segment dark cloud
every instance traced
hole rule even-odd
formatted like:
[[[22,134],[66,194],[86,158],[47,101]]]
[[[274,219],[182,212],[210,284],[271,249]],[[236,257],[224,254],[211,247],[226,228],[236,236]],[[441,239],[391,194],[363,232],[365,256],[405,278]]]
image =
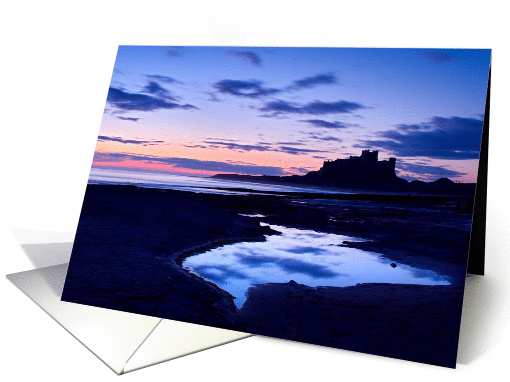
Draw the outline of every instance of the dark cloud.
[[[309,134],[308,137],[309,139],[322,141],[329,142],[341,142],[344,141],[340,138],[335,137],[331,136],[326,136],[315,134]]]
[[[274,101],[266,102],[259,110],[263,112],[273,113],[266,116],[278,116],[282,114],[302,114],[319,115],[334,114],[351,113],[354,111],[365,108],[365,106],[354,102],[344,101],[343,100],[335,102],[325,102],[316,100],[307,104],[301,105],[281,100]]]
[[[384,131],[377,134],[382,140],[363,140],[354,147],[373,148],[380,148],[400,157],[412,157],[419,156],[442,159],[478,159],[480,147],[483,124],[482,120],[470,118],[450,117],[452,118],[433,117],[430,122],[409,125],[403,124],[398,126],[393,130]]]
[[[130,117],[116,116],[116,118],[121,120],[137,122],[140,118]]]
[[[286,145],[299,146],[303,146],[306,144],[302,142],[293,141],[295,142],[290,141],[288,142],[282,141],[280,142],[276,142],[276,144],[281,145]]]
[[[279,146],[277,150],[273,150],[276,151],[283,152],[288,154],[295,155],[299,155],[309,153],[323,153],[328,151],[320,150],[308,149],[298,148],[290,146]]]
[[[243,80],[230,80],[226,79],[218,82],[213,85],[217,90],[220,93],[243,97],[252,98],[258,98],[269,95],[277,93],[281,91],[280,89],[267,88],[263,86],[263,82],[255,80],[241,81]]]
[[[93,162],[108,162],[112,163],[113,162],[115,163],[124,161],[126,158],[124,154],[118,155],[113,154],[109,153],[105,153],[96,151],[94,154],[93,158]]]
[[[335,75],[331,73],[324,74],[320,74],[315,76],[310,77],[306,77],[302,79],[296,80],[286,89],[293,90],[297,90],[305,88],[313,88],[320,85],[329,85],[337,83],[337,79]]]
[[[183,55],[184,51],[184,47],[178,46],[174,46],[172,47],[168,47],[167,51],[166,52],[167,56],[172,57],[180,57]]]
[[[181,104],[173,102],[170,102],[166,99],[145,94],[135,93],[130,93],[118,88],[110,87],[107,98],[107,102],[111,105],[123,110],[138,111],[153,111],[161,109],[181,109],[185,110],[194,109],[198,109],[197,107],[190,104]]]
[[[299,142],[295,143],[291,142],[278,142],[277,144],[273,144],[264,142],[258,142],[255,144],[242,144],[230,141],[220,140],[205,140],[199,144],[193,145],[184,145],[185,147],[194,148],[200,148],[217,149],[224,148],[240,152],[256,151],[267,152],[280,152],[295,155],[300,155],[308,153],[323,153],[328,151],[308,149],[292,146],[301,146],[304,144]]]
[[[174,101],[178,100],[174,97],[173,97],[169,91],[161,86],[158,82],[154,81],[149,81],[147,85],[143,88],[142,92],[158,96],[158,97],[166,99],[167,100]]]
[[[169,157],[159,157],[147,155],[143,155],[124,153],[106,153],[96,152],[94,156],[94,162],[120,162],[129,160],[150,163],[171,165],[178,168],[193,170],[198,170],[216,172],[234,173],[252,175],[284,175],[284,171],[281,167],[263,166],[259,166],[251,164],[235,164],[223,162],[200,160],[196,159]]]
[[[171,77],[160,75],[146,75],[147,79],[151,80],[156,81],[162,82],[170,84],[171,83],[181,83],[181,82]]]
[[[331,73],[326,73],[293,81],[291,85],[281,89],[273,88],[268,88],[264,86],[262,81],[251,79],[253,80],[238,80],[226,79],[215,83],[212,86],[217,89],[217,93],[221,93],[250,98],[254,98],[254,99],[283,92],[308,88],[313,88],[320,85],[324,85],[335,84],[337,81],[336,77]],[[251,61],[254,60],[252,63],[258,62],[255,56],[251,56],[252,52],[246,52],[230,51],[231,54],[234,54]],[[316,107],[328,107],[316,100]],[[215,101],[217,99],[213,98],[211,100]]]
[[[105,142],[103,141],[108,141],[120,143],[125,144],[133,144],[145,146],[154,145],[164,143],[164,141],[154,140],[148,140],[128,139],[124,139],[120,137],[112,137],[100,135],[98,137],[98,141]]]
[[[402,174],[400,170],[403,170],[410,173],[415,174],[420,178],[427,181],[433,181],[444,177],[449,178],[453,178],[461,176],[467,174],[464,173],[448,169],[444,167],[409,163],[398,161],[396,171],[401,177],[411,180],[409,177]]]
[[[194,145],[183,145],[184,147],[191,148],[198,148],[207,149],[211,147],[207,145],[196,144]]]
[[[432,62],[439,64],[450,63],[455,56],[447,53],[436,50],[427,50],[422,52],[423,56]]]
[[[243,51],[232,50],[228,51],[228,54],[236,56],[246,61],[247,61],[256,66],[260,66],[262,62],[260,57],[256,54],[254,52],[248,51]]]
[[[255,145],[245,144],[240,144],[232,142],[218,141],[205,141],[202,143],[209,145],[209,148],[217,148],[222,147],[237,151],[242,151],[240,152],[249,151],[270,151],[272,147],[265,144],[259,144]]]
[[[327,128],[336,129],[341,129],[349,127],[347,124],[339,121],[334,121],[332,122],[319,119],[310,119],[308,120],[301,120],[300,122],[310,123],[309,124],[315,127]]]
[[[236,139],[220,138],[208,137],[205,139],[210,140],[214,140],[226,142],[236,142],[240,141]]]

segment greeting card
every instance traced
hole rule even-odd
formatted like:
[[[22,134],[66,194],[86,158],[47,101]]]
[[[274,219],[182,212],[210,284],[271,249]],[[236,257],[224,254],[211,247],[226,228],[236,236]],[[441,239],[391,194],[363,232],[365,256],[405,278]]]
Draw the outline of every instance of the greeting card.
[[[261,335],[455,368],[466,271],[483,275],[489,91],[490,49],[407,49],[120,46],[116,60],[63,293],[63,301]]]

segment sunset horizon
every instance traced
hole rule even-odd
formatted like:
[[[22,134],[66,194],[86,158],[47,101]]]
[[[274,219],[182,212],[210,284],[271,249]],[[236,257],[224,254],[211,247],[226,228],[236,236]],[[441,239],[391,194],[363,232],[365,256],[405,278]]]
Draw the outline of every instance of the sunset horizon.
[[[93,167],[207,176],[226,173],[275,176],[302,175],[319,169],[324,161],[357,156],[365,149],[378,150],[381,161],[395,156],[397,176],[408,180],[432,181],[445,177],[457,182],[474,183],[476,179],[491,50],[317,48],[199,47],[152,47],[120,46],[118,52],[93,162]]]

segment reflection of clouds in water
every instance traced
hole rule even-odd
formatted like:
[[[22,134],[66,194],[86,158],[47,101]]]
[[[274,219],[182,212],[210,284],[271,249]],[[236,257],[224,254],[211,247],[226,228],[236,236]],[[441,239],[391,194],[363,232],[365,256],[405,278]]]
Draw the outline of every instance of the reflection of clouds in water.
[[[449,285],[441,276],[429,270],[418,269],[402,264],[394,268],[389,264],[393,262],[378,254],[344,246],[344,241],[357,242],[365,240],[341,235],[322,233],[310,230],[302,230],[270,225],[272,229],[281,232],[281,235],[268,235],[265,242],[242,242],[224,246],[187,258],[183,263],[183,267],[214,283],[234,296],[236,305],[240,307],[245,299],[245,291],[254,284],[275,283],[285,283],[291,280],[313,287],[324,286],[348,286],[360,283],[392,283],[434,285]]]
[[[239,258],[240,263],[250,266],[256,266],[265,264],[272,263],[274,264],[277,260],[276,258],[268,256],[258,256],[256,252],[252,251],[251,251],[250,255],[246,255],[238,253],[234,254]]]
[[[251,266],[256,266],[271,263],[279,266],[283,270],[290,274],[297,273],[308,275],[315,278],[329,278],[342,275],[329,270],[326,266],[324,266],[291,258],[281,258],[265,256],[255,256],[236,254],[240,263]]]
[[[194,267],[194,270],[203,277],[212,281],[216,281],[218,282],[223,281],[228,278],[248,279],[247,275],[241,272],[237,271],[231,267],[225,266],[217,266],[201,265]]]
[[[306,246],[295,246],[287,248],[287,251],[292,253],[301,254],[308,253],[320,255],[323,251],[322,248],[318,247]]]

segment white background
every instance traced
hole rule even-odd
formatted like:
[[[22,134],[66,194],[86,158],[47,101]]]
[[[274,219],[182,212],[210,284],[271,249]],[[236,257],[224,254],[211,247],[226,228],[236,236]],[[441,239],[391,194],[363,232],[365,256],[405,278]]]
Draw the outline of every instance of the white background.
[[[481,311],[467,334],[463,333],[463,343],[470,343],[468,362],[453,370],[344,351],[255,337],[121,376],[123,380],[150,380],[158,377],[175,380],[251,381],[270,380],[310,381],[333,380],[382,380],[401,381],[460,380],[467,381],[499,379],[506,373],[509,353],[509,302],[510,202],[508,198],[509,133],[508,118],[510,59],[508,43],[508,12],[500,2],[394,1],[307,2],[303,3],[272,1],[243,2],[196,2],[114,1],[58,2],[54,1],[20,1],[2,5],[0,12],[0,49],[1,203],[1,275],[34,268],[11,233],[14,228],[73,232],[76,228],[118,44],[173,45],[234,45],[492,48],[493,57],[487,236],[487,275],[479,285],[485,297],[479,303]],[[114,374],[4,278],[1,282],[1,375],[4,380],[51,379],[57,381],[114,380]]]

